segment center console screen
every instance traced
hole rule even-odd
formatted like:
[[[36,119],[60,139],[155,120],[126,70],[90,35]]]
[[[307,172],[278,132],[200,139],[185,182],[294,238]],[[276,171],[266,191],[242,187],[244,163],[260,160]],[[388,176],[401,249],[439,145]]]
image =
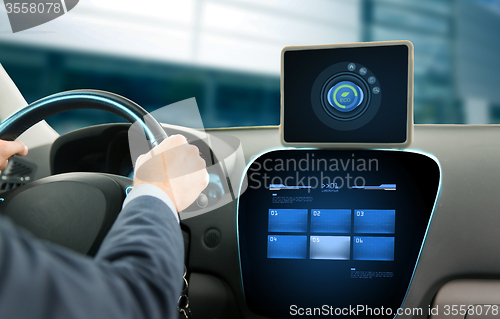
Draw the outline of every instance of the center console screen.
[[[241,196],[238,209],[238,224],[241,268],[246,299],[251,310],[269,318],[284,318],[297,316],[300,309],[317,309],[317,316],[354,316],[344,310],[361,307],[387,311],[376,316],[394,317],[406,294],[424,238],[438,190],[440,174],[438,164],[428,156],[418,153],[394,151],[281,150],[263,154],[250,165],[247,172],[248,184],[246,192]],[[356,312],[355,317],[370,317],[370,313]]]

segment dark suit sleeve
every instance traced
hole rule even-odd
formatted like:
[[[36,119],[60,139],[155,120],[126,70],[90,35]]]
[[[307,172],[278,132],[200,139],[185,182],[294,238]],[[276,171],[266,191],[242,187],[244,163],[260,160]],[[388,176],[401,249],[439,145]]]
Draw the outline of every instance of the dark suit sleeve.
[[[52,318],[97,318],[121,318],[177,318],[176,303],[182,287],[183,263],[184,253],[182,235],[176,218],[165,203],[157,198],[149,196],[140,196],[129,202],[122,211],[104,241],[98,253],[94,259],[75,253],[61,247],[37,240],[26,232],[15,227],[5,218],[0,218],[0,318],[35,318],[39,319]]]

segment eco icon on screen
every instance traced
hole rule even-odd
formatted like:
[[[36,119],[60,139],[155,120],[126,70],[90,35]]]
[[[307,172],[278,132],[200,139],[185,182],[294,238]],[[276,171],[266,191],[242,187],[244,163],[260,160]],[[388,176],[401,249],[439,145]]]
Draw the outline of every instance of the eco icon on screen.
[[[350,81],[341,81],[333,86],[328,92],[327,98],[330,105],[339,111],[344,112],[349,112],[353,110],[359,106],[362,102],[364,97],[363,92],[359,86]]]

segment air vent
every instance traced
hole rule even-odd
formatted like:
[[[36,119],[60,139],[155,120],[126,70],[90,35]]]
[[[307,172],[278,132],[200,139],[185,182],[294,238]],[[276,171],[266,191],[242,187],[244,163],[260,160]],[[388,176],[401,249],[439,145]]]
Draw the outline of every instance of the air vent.
[[[30,182],[33,178],[36,166],[33,164],[18,158],[14,158],[9,161],[8,166],[1,172],[0,177],[0,193],[11,190]]]
[[[13,160],[8,166],[5,171],[6,171],[6,175],[13,176],[30,176],[32,171],[31,167],[29,167],[26,165],[16,160]]]
[[[20,186],[26,184],[24,183],[20,183],[6,182],[2,182],[0,186],[0,190],[4,191],[13,189]]]

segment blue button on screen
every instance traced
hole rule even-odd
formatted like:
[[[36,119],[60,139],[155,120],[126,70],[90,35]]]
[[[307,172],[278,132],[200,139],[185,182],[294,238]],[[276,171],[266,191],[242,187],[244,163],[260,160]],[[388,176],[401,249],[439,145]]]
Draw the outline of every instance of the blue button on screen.
[[[349,112],[355,109],[362,103],[363,99],[363,92],[360,87],[352,82],[348,81],[341,81],[335,85],[328,91],[327,95],[327,99],[330,105],[339,111],[344,112]]]
[[[395,210],[376,210],[358,209],[354,209],[354,233],[366,233],[387,234],[391,234],[395,233]]]
[[[306,209],[269,209],[268,228],[268,232],[306,232],[307,228],[308,210]]]
[[[350,236],[310,236],[310,259],[342,260],[350,260]]]
[[[320,232],[329,233],[351,233],[351,209],[311,209],[311,231],[316,233]]]
[[[395,241],[394,237],[361,237],[355,236],[353,239],[353,259],[356,260],[386,261],[394,261],[394,245]]]
[[[268,244],[267,257],[270,258],[298,259],[305,259],[307,252],[307,236],[279,235],[268,235]]]

